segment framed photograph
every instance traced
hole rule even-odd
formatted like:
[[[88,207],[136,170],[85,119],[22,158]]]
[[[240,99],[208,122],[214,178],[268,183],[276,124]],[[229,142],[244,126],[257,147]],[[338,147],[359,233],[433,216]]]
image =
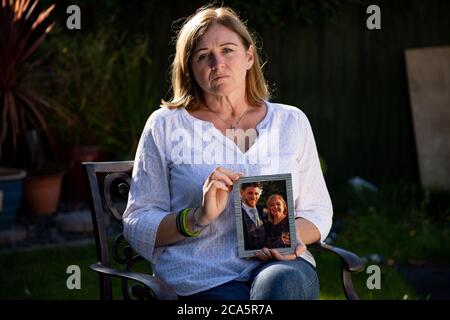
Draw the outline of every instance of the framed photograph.
[[[234,202],[237,231],[239,256],[243,258],[253,257],[255,253],[265,247],[278,250],[282,253],[293,253],[297,244],[292,189],[292,181],[291,174],[280,174],[276,175],[271,175],[244,177],[235,182],[233,189],[236,190]]]

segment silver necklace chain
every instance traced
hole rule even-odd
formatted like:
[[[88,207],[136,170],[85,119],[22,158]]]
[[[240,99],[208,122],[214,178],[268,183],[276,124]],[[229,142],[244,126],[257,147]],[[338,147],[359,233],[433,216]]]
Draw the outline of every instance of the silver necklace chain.
[[[212,110],[208,107],[209,110],[217,115],[218,118],[227,125],[227,128],[229,125],[229,129],[235,129],[239,128],[240,121],[241,121],[244,116],[248,111],[250,107],[248,104],[247,107],[241,114],[238,118],[234,125],[232,122],[231,124],[227,121],[222,118],[219,114],[219,113]]]

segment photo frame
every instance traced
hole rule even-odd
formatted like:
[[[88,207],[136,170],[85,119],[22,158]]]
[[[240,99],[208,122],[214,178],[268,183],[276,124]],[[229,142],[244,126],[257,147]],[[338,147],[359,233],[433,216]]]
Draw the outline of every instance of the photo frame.
[[[254,257],[256,252],[260,251],[264,247],[276,249],[281,253],[293,253],[297,245],[296,231],[292,187],[292,179],[291,174],[278,174],[274,175],[263,175],[259,176],[243,177],[236,181],[233,187],[236,191],[234,200],[235,216],[237,231],[239,257],[244,258]]]

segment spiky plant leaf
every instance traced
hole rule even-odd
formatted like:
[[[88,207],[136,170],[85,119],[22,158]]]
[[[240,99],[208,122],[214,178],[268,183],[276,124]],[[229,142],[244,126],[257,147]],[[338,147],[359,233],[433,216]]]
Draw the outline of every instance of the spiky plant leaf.
[[[34,77],[38,78],[42,61],[36,53],[54,24],[48,18],[55,7],[54,3],[42,11],[38,11],[39,0],[32,1],[28,0],[2,0],[0,10],[0,111],[2,127],[0,131],[0,161],[14,161],[13,157],[2,153],[6,144],[12,145],[13,155],[17,146],[19,135],[31,129],[41,129],[46,134],[46,115],[51,111],[61,114],[65,113],[48,103],[35,87],[35,82],[29,80]]]

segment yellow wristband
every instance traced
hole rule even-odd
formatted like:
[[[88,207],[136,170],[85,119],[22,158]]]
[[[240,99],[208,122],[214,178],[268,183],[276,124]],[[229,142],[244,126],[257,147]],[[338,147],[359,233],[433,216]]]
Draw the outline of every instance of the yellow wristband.
[[[181,214],[181,225],[184,232],[190,237],[197,237],[199,234],[200,236],[200,230],[194,232],[190,230],[187,224],[187,217],[189,213],[194,209],[191,208],[187,208],[183,210]]]

